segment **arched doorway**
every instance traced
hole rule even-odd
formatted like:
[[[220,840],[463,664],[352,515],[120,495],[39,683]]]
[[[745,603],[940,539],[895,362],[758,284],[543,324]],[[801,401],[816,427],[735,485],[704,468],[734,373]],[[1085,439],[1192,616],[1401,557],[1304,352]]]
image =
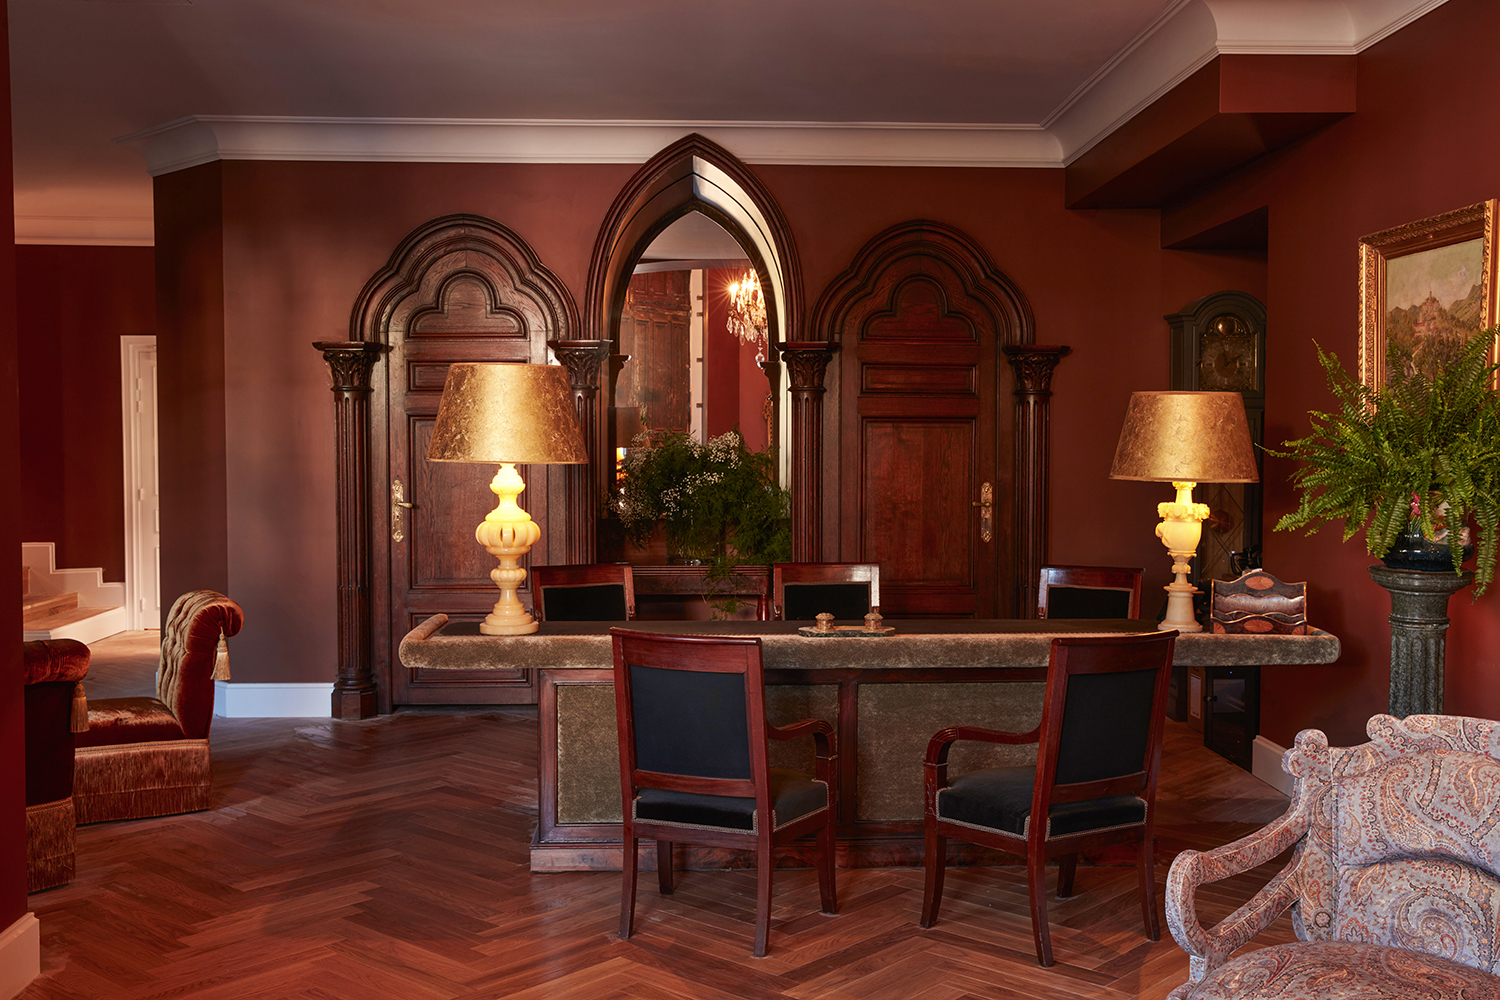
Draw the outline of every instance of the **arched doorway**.
[[[658,153],[637,172],[617,196],[600,229],[591,260],[581,324],[584,339],[610,344],[614,355],[606,381],[618,375],[622,360],[619,348],[620,326],[633,273],[652,242],[680,219],[696,211],[722,228],[736,243],[759,278],[766,305],[768,352],[766,371],[773,400],[778,402],[784,393],[775,344],[794,338],[802,323],[801,271],[790,230],[768,190],[734,155],[700,135],[689,135]],[[600,387],[595,430],[594,496],[604,495],[609,489],[613,455],[621,432],[611,414],[612,383]],[[780,407],[775,436],[780,447],[783,482],[791,480],[786,413]],[[597,556],[597,542],[593,542],[576,557],[589,560]]]

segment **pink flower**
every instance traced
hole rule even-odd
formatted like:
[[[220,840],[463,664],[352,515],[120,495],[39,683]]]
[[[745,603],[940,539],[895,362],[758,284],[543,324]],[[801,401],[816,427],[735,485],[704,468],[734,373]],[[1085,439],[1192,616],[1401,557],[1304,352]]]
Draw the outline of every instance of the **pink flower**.
[[[1420,505],[1421,497],[1415,492],[1411,494],[1410,517],[1413,521],[1420,517],[1421,510]]]

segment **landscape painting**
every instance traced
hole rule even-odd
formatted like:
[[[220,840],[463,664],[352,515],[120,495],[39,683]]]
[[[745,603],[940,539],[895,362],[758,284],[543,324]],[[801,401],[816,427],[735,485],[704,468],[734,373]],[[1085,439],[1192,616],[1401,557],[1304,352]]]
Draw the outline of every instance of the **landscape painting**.
[[[1361,239],[1361,378],[1372,390],[1389,382],[1385,368],[1387,347],[1394,344],[1409,352],[1413,367],[1431,373],[1450,363],[1473,336],[1496,323],[1494,265],[1489,236],[1493,219],[1493,200]]]

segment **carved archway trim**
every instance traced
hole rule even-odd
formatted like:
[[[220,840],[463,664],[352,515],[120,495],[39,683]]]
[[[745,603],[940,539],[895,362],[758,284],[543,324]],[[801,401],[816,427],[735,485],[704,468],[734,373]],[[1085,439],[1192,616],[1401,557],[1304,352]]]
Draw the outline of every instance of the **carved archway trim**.
[[[991,315],[994,330],[1004,338],[997,347],[1034,343],[1034,321],[1028,301],[1010,279],[993,264],[986,252],[965,233],[944,224],[927,220],[913,220],[890,227],[870,240],[856,256],[849,268],[825,289],[812,313],[811,339],[838,341],[854,314],[873,309],[876,285],[892,274],[918,275],[930,272],[934,265],[944,267],[955,276],[968,298],[984,307]]]
[[[564,283],[546,267],[523,239],[500,223],[478,215],[456,214],[434,219],[414,230],[396,247],[386,265],[368,281],[356,301],[350,320],[350,339],[388,343],[392,325],[440,304],[443,285],[462,274],[471,274],[485,284],[492,306],[521,308],[541,331],[540,344],[549,339],[571,339],[578,329],[577,309]],[[509,284],[516,294],[507,296],[498,288],[501,282]]]
[[[632,269],[658,233],[689,212],[698,211],[722,226],[745,251],[759,274],[767,303],[770,341],[799,339],[802,305],[801,268],[791,231],[773,197],[753,172],[725,148],[700,135],[691,133],[659,152],[636,172],[618,194],[603,222],[593,250],[585,294],[583,337],[602,340],[613,339]]]

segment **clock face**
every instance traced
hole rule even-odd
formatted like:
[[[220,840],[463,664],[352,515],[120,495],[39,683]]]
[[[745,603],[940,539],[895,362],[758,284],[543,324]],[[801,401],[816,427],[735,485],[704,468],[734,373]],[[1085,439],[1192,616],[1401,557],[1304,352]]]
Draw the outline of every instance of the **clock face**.
[[[1257,348],[1255,335],[1238,316],[1225,314],[1212,320],[1200,336],[1199,349],[1199,388],[1203,390],[1252,392],[1256,390]]]

